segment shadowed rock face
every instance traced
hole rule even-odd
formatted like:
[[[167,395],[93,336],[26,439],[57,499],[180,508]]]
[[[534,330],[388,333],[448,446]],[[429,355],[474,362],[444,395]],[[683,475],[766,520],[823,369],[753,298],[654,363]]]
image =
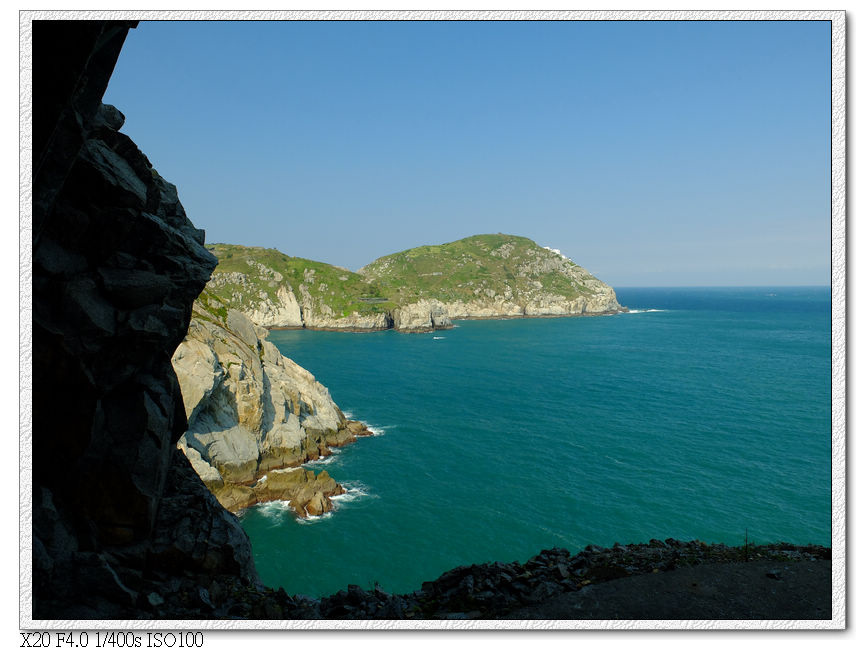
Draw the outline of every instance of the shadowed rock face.
[[[100,103],[127,31],[134,23],[36,21],[33,25],[34,173],[33,204],[33,528],[34,618],[77,618],[132,615],[173,574],[195,582],[197,575],[256,580],[249,543],[234,517],[221,509],[175,446],[187,423],[179,387],[170,358],[187,331],[193,302],[209,278],[217,260],[203,247],[204,235],[187,218],[174,186],[163,179],[130,139],[118,131],[125,119],[117,109]]]

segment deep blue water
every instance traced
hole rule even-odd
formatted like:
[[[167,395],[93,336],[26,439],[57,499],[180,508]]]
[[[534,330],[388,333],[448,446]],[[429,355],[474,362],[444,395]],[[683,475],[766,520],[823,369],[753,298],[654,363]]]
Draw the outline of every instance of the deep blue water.
[[[492,561],[524,561],[542,549],[557,546],[577,551],[589,543],[607,545],[671,537],[741,545],[745,534],[756,542],[830,543],[831,452],[830,294],[827,288],[617,289],[617,295],[634,313],[603,317],[458,322],[456,329],[421,335],[386,332],[357,334],[299,331],[273,331],[269,338],[287,355],[314,373],[344,410],[383,433],[340,450],[316,469],[325,469],[350,490],[329,516],[301,523],[278,503],[252,508],[241,519],[252,540],[257,567],[265,583],[295,593],[323,596],[352,583],[404,594],[456,565]]]

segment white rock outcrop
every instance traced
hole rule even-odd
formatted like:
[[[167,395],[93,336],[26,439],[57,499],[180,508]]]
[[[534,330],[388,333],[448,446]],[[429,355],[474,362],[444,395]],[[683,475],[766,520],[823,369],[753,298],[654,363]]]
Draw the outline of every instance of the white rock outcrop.
[[[202,479],[226,507],[237,509],[263,499],[268,492],[251,488],[271,471],[293,467],[331,453],[330,447],[344,445],[369,432],[359,423],[348,421],[332,399],[328,390],[309,372],[281,354],[273,344],[265,340],[266,331],[237,310],[229,309],[224,319],[196,304],[187,336],[177,349],[172,360],[180,385],[189,428],[178,444]],[[305,504],[294,505],[300,515]],[[339,488],[335,483],[327,489]]]
[[[249,318],[254,322],[264,327],[303,327],[303,319],[300,305],[292,290],[284,284],[280,284],[277,290],[277,301],[274,302],[266,297],[260,300],[252,301],[246,311]]]
[[[389,314],[381,313],[362,315],[357,312],[352,312],[349,316],[339,317],[334,316],[321,306],[313,308],[304,311],[303,326],[310,329],[355,331],[366,330],[372,331],[389,329],[392,325],[392,320]]]
[[[393,313],[393,327],[397,330],[407,332],[428,332],[438,329],[446,329],[452,327],[447,306],[438,300],[420,300],[420,301],[398,307]]]
[[[283,268],[285,273],[252,259],[231,271],[216,270],[208,284],[211,294],[247,315],[254,323],[267,328],[305,328],[323,330],[372,331],[392,328],[402,332],[425,332],[452,327],[452,320],[608,314],[624,311],[617,301],[614,290],[557,250],[538,246],[528,239],[501,235],[502,245],[486,243],[483,235],[452,243],[478,240],[474,252],[441,254],[442,269],[431,270],[427,258],[425,270],[414,275],[417,256],[428,255],[427,247],[420,253],[408,251],[378,260],[359,270],[360,282],[366,282],[370,289],[358,291],[357,277],[350,291],[341,286],[350,279],[350,273],[333,275],[318,263],[310,262],[303,270]],[[225,256],[259,255],[266,259],[269,251],[220,245]],[[385,290],[375,284],[380,280],[384,282]]]

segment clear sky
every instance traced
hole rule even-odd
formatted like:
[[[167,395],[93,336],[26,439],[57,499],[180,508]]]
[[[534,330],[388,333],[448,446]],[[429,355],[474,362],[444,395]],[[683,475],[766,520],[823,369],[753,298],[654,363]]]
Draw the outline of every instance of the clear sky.
[[[142,22],[129,35],[105,97],[128,117],[122,130],[133,138],[163,176],[176,185],[191,221],[207,231],[207,241],[274,247],[286,253],[355,269],[383,255],[423,244],[438,244],[489,231],[517,234],[558,249],[613,286],[829,284],[830,276],[830,28],[829,22],[172,22]]]

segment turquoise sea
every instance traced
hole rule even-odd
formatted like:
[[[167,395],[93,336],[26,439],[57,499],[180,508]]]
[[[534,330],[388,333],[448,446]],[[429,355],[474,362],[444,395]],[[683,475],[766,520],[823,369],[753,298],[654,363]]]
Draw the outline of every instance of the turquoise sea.
[[[257,568],[265,584],[313,596],[327,595],[352,584],[405,594],[457,565],[495,561],[524,561],[544,548],[563,547],[575,552],[588,544],[608,545],[671,537],[741,545],[745,535],[757,542],[830,543],[831,457],[830,291],[826,288],[616,289],[620,303],[635,311],[611,317],[459,321],[455,329],[426,334],[273,331],[269,338],[284,353],[314,373],[348,415],[372,425],[381,435],[362,440],[309,467],[325,469],[348,489],[332,514],[301,522],[279,503],[250,508],[240,518],[253,543]]]

